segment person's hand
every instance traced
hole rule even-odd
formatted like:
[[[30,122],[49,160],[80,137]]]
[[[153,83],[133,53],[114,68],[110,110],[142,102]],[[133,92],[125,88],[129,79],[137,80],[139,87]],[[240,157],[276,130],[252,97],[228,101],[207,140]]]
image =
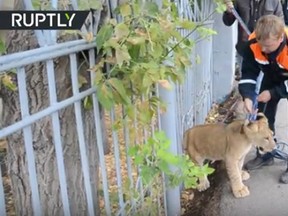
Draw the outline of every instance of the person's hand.
[[[246,112],[250,114],[258,113],[257,112],[257,110],[253,110],[253,101],[251,99],[247,98],[245,98],[244,101],[244,107]]]
[[[226,11],[230,13],[231,13],[233,8],[234,8],[233,2],[230,0],[224,0],[224,2],[226,6]]]
[[[271,99],[271,95],[269,91],[270,90],[265,90],[259,94],[258,98],[258,102],[261,102],[266,103]]]

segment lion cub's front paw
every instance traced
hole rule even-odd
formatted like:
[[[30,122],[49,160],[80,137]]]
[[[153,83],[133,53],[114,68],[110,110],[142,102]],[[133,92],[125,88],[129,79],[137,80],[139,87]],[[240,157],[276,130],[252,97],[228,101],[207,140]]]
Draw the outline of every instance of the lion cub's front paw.
[[[250,174],[246,171],[242,170],[241,175],[243,181],[248,180],[250,178]]]
[[[245,197],[251,194],[250,193],[250,192],[247,186],[243,185],[241,189],[233,189],[233,193],[236,198],[240,198]]]
[[[201,192],[202,191],[206,190],[210,187],[210,183],[207,179],[206,181],[200,182],[197,186],[197,190]]]

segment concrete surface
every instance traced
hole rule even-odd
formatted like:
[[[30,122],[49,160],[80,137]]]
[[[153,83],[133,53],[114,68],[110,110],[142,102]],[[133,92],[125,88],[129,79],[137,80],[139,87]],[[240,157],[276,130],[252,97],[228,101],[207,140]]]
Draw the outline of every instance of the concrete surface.
[[[261,168],[250,172],[250,178],[245,183],[249,188],[250,192],[250,196],[243,198],[237,199],[233,196],[227,179],[223,187],[220,205],[220,216],[288,216],[288,185],[278,183],[279,176],[286,170],[286,162],[276,159],[274,165]],[[288,104],[286,99],[279,102],[276,118],[276,136],[278,140],[288,142]],[[246,161],[255,157],[255,149],[252,149],[250,153],[246,156]]]
[[[235,54],[236,50],[235,49],[235,45],[237,42],[237,21],[231,26],[227,26],[223,24],[222,17],[222,13],[214,13],[213,18],[214,22],[213,23],[213,29],[218,33],[213,36],[213,68],[213,101],[223,101],[223,99],[227,97],[227,92],[230,92],[232,90],[234,83],[234,73],[229,73],[226,71],[235,71],[235,61],[236,63]],[[222,45],[225,44],[225,46]]]

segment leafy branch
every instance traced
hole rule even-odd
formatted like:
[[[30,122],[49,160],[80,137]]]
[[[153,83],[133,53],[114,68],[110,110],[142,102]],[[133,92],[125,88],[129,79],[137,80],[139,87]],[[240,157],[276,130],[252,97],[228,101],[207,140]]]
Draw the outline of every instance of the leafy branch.
[[[95,82],[98,100],[105,109],[109,110],[116,105],[121,105],[124,110],[126,122],[131,122],[132,126],[135,119],[142,128],[149,126],[158,114],[159,107],[165,111],[165,104],[156,93],[157,84],[171,91],[171,82],[180,83],[184,80],[186,70],[191,64],[190,56],[196,42],[189,37],[196,32],[200,38],[205,38],[217,32],[205,26],[207,20],[212,16],[214,12],[201,22],[196,22],[186,19],[180,18],[175,4],[167,0],[162,0],[162,8],[158,8],[156,3],[138,0],[131,0],[118,7],[116,11],[121,18],[120,23],[113,19],[108,20],[100,29],[96,37],[96,44],[98,57],[98,63],[90,70],[95,73]],[[187,156],[175,155],[169,152],[170,142],[163,132],[156,132],[143,144],[129,147],[129,155],[140,169],[140,175],[145,186],[155,187],[160,186],[152,182],[157,182],[163,173],[168,176],[171,188],[184,182],[185,187],[195,187],[199,177],[214,172],[207,164],[202,168],[195,166]],[[183,36],[178,29],[188,30],[188,34]],[[130,131],[136,130],[132,127]]]

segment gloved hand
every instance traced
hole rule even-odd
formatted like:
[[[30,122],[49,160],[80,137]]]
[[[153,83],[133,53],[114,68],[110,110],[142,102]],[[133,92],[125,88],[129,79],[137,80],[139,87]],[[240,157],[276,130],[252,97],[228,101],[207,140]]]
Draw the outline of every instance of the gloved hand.
[[[230,13],[231,13],[231,12],[234,7],[233,2],[230,0],[224,0],[224,2],[226,6],[226,11]]]
[[[251,99],[247,98],[246,98],[244,100],[244,106],[245,110],[244,110],[248,115],[248,120],[252,121],[256,120],[256,118],[258,110],[256,107],[255,108],[252,100]]]

